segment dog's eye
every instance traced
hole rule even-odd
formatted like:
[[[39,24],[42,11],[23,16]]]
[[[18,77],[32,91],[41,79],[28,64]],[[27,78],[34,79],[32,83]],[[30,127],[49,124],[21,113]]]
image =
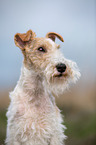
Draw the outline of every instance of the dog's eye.
[[[39,51],[46,52],[46,51],[43,47],[39,47],[38,50]]]

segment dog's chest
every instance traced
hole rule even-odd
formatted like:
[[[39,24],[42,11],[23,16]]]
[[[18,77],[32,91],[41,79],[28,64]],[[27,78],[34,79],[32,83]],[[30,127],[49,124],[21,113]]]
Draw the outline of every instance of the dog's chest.
[[[52,102],[52,100],[49,99],[49,102],[47,102],[48,101],[48,98],[46,100],[44,100],[44,97],[43,100],[41,99],[41,103],[39,104],[39,102],[37,104],[34,104],[34,103],[28,106],[27,106],[28,104],[26,104],[24,110],[23,110],[24,112],[23,112],[23,115],[19,116],[17,120],[17,123],[19,127],[19,130],[21,130],[21,133],[19,132],[19,135],[21,134],[22,138],[25,138],[26,136],[28,137],[31,138],[31,137],[34,137],[34,135],[39,136],[40,135],[41,138],[43,136],[43,137],[47,135],[48,136],[48,138],[51,138],[51,136],[54,134],[55,131],[58,131],[59,126],[62,123],[60,121],[61,119],[60,119],[60,112],[59,112],[59,109],[56,107],[56,105]],[[43,103],[43,100],[44,100],[44,103]],[[18,136],[19,138],[20,136]],[[46,101],[47,100],[47,101]],[[42,104],[42,105],[41,105]],[[19,111],[20,111],[20,110]]]
[[[14,98],[10,105],[9,110],[11,110],[12,111],[8,111],[8,117],[10,121],[9,127],[14,126],[11,128],[14,128],[16,137],[18,140],[22,140],[23,143],[23,139],[27,139],[30,140],[34,138],[34,136],[37,137],[49,139],[54,133],[59,131],[61,127],[61,120],[62,120],[59,109],[56,107],[54,98],[51,96],[46,95],[42,96],[41,96],[37,98],[36,97],[31,99],[32,100],[28,100],[29,98],[29,96],[26,96],[24,93],[22,98],[18,95]],[[13,112],[13,117],[10,118],[10,117]],[[15,103],[15,108],[14,106],[14,101]],[[13,98],[12,96],[11,99]],[[14,109],[12,109],[13,107]],[[13,110],[15,109],[15,111]]]

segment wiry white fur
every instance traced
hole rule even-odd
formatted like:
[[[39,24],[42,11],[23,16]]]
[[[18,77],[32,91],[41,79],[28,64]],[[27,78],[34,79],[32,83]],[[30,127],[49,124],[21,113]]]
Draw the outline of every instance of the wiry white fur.
[[[75,63],[64,58],[62,54],[58,50],[54,50],[54,43],[50,40],[48,39],[53,46],[53,53],[49,54],[49,55],[45,63],[48,64],[44,69],[44,64],[42,64],[42,70],[41,72],[37,72],[33,69],[34,70],[28,70],[24,65],[22,68],[21,75],[16,87],[15,87],[14,91],[10,93],[10,97],[11,101],[7,114],[8,119],[6,144],[9,145],[62,145],[64,144],[63,140],[67,137],[64,135],[64,131],[66,127],[62,124],[62,117],[58,108],[55,103],[55,100],[51,93],[53,93],[57,95],[62,94],[67,87],[68,89],[68,84],[72,82],[77,82],[75,81],[79,78],[80,74]],[[54,74],[58,73],[55,67],[58,63],[62,63],[61,62],[66,64],[67,68],[67,72],[68,76],[65,78],[56,78],[55,79]]]
[[[53,92],[56,96],[60,96],[59,95],[64,93],[65,90],[69,88],[69,84],[73,83],[77,83],[76,82],[79,78],[80,77],[80,73],[76,63],[72,61],[65,58],[64,57],[62,53],[57,49],[54,53],[51,54],[49,59],[50,63],[47,66],[44,72],[45,73],[46,83],[47,81],[47,86],[51,92]],[[67,72],[68,76],[64,78],[60,77],[62,78],[56,78],[55,77],[55,80],[53,76],[58,73],[57,72],[57,71],[55,67],[58,63],[64,63],[67,67]]]

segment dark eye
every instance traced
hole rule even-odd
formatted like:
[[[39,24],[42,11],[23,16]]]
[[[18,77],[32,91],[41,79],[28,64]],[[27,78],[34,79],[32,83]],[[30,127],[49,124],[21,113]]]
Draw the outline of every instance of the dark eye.
[[[46,51],[43,47],[39,47],[38,50],[39,51],[46,52]]]

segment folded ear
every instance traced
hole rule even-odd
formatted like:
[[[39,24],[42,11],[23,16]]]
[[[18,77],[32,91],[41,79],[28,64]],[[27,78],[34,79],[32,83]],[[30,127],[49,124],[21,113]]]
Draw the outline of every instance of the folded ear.
[[[55,41],[56,37],[63,42],[64,42],[64,40],[62,36],[57,33],[53,32],[50,32],[46,34],[46,37],[51,39],[51,40]]]
[[[30,30],[25,33],[21,33],[23,34],[20,33],[18,33],[14,36],[14,40],[17,47],[18,46],[21,50],[25,50],[26,43],[27,45],[29,41],[30,42],[32,39],[33,38],[37,35],[33,32],[31,31],[33,30]]]

